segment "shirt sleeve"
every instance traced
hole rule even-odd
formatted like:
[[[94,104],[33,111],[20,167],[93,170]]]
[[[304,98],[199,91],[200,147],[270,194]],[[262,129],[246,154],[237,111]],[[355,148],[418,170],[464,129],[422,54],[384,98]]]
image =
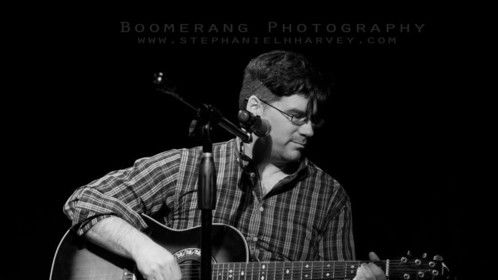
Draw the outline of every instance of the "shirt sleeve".
[[[114,215],[125,220],[140,230],[145,229],[147,225],[140,215],[141,213],[152,215],[168,207],[168,201],[173,201],[175,194],[175,187],[178,175],[181,154],[179,150],[170,150],[154,156],[137,160],[132,167],[125,169],[111,172],[103,177],[77,189],[69,198],[63,208],[64,213],[71,219],[73,227],[80,236],[86,232],[101,219]]]
[[[351,205],[348,197],[345,196],[341,207],[329,220],[318,242],[318,257],[322,260],[355,260],[355,251],[353,234]]]

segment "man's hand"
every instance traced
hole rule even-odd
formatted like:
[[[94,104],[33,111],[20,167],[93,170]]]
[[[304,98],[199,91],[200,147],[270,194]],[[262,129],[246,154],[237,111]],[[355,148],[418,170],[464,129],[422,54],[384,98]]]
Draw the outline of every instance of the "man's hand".
[[[384,273],[381,268],[374,264],[374,263],[371,262],[367,264],[366,263],[362,263],[360,267],[358,269],[355,277],[354,280],[385,280],[386,278]],[[377,255],[373,252],[369,252],[369,257],[371,261],[378,261],[380,260]]]
[[[159,245],[152,242],[145,246],[141,246],[139,250],[135,253],[133,257],[135,260],[138,270],[145,279],[150,280],[181,280],[181,273],[180,268],[174,256],[168,251]]]
[[[124,257],[133,259],[137,265],[138,270],[146,280],[181,280],[181,274],[180,268],[174,256],[167,250],[155,242],[146,235],[138,230],[122,219],[115,216],[111,216],[100,221],[96,224],[86,233],[86,237],[92,242],[105,248],[112,252]]]

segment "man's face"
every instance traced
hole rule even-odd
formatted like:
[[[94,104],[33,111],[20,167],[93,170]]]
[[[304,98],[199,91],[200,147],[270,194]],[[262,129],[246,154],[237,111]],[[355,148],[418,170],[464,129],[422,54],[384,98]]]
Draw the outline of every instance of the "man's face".
[[[314,133],[310,120],[301,125],[297,125],[291,122],[289,117],[268,105],[264,105],[264,109],[262,114],[262,118],[267,119],[271,126],[272,149],[271,160],[277,163],[286,164],[284,163],[299,161],[303,155],[303,151]],[[270,103],[271,105],[288,114],[301,118],[308,115],[308,108],[309,98],[296,94],[294,95],[282,97],[277,101]]]

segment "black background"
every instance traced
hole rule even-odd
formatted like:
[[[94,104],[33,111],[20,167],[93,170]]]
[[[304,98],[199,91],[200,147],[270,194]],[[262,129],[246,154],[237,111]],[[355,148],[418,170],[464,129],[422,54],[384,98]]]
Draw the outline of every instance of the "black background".
[[[128,13],[80,13],[76,9],[62,13],[43,14],[15,33],[19,38],[28,39],[20,49],[19,61],[12,66],[17,78],[13,104],[18,106],[7,125],[16,137],[10,138],[14,153],[12,164],[15,168],[10,175],[16,182],[6,204],[16,208],[15,233],[21,244],[15,256],[17,261],[25,258],[29,249],[29,259],[36,259],[36,269],[20,269],[22,274],[48,276],[52,257],[60,239],[70,224],[62,212],[62,206],[74,189],[113,170],[130,166],[137,158],[153,155],[167,149],[195,145],[186,135],[191,115],[171,99],[154,91],[151,82],[152,72],[165,71],[181,93],[193,102],[210,102],[234,120],[243,70],[248,60],[265,51],[283,49],[302,52],[325,71],[335,73],[336,93],[328,112],[329,123],[317,134],[309,157],[341,182],[350,196],[353,205],[354,231],[358,259],[366,259],[369,251],[375,251],[383,258],[398,258],[410,250],[416,255],[426,252],[442,254],[464,279],[465,234],[462,229],[463,215],[469,205],[463,199],[460,179],[462,158],[460,130],[462,97],[447,85],[453,79],[445,28],[434,15],[353,15],[318,13],[303,15],[269,13],[265,15],[222,14],[161,12],[139,16]],[[247,23],[256,36],[261,36],[268,19],[291,23],[311,22],[338,23],[424,23],[426,27],[422,33],[399,34],[397,45],[352,46],[260,45],[196,46],[157,46],[136,44],[136,35],[120,33],[120,21],[171,23]],[[218,129],[216,139],[222,141],[231,137]]]

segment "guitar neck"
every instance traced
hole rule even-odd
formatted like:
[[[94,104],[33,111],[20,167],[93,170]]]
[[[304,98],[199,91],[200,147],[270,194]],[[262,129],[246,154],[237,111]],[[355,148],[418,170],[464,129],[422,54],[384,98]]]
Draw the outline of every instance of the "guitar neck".
[[[212,271],[213,280],[270,280],[275,279],[280,280],[303,279],[301,280],[312,279],[353,279],[359,266],[361,266],[362,261],[294,261],[292,262],[254,262],[244,263],[240,262],[232,263],[219,263],[213,264]],[[379,266],[387,273],[389,273],[389,260],[374,262]],[[184,273],[191,273],[186,266]]]

